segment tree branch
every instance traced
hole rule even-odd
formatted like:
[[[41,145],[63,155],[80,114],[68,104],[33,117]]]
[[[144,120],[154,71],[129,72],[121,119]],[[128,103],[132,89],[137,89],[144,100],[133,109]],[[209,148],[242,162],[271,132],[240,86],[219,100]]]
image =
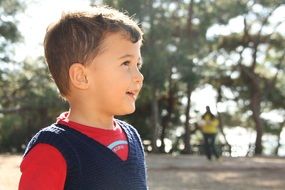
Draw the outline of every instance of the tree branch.
[[[257,37],[255,42],[254,40],[253,52],[253,56],[252,54],[253,60],[251,67],[251,69],[253,72],[256,66],[257,60],[256,62],[258,47],[260,43],[261,35],[261,34],[264,27],[268,21],[269,18],[273,13],[280,5],[281,4],[277,4],[268,14],[263,20],[261,24],[261,26],[257,34]]]

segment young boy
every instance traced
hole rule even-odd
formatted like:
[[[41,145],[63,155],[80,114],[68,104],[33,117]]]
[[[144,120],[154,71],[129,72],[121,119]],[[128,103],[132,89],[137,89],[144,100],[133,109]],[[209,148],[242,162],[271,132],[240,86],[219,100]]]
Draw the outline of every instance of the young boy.
[[[143,83],[143,76],[140,72],[141,60],[140,48],[142,43],[142,31],[132,19],[122,13],[107,7],[96,7],[90,12],[78,12],[65,14],[57,23],[49,27],[46,34],[44,44],[46,60],[51,74],[61,94],[69,102],[70,110],[60,115],[56,123],[39,131],[28,144],[20,167],[22,174],[19,186],[19,190],[58,190],[62,189],[71,190],[147,190],[144,154],[140,138],[136,130],[130,125],[114,118],[114,116],[130,114],[135,111],[135,102]]]

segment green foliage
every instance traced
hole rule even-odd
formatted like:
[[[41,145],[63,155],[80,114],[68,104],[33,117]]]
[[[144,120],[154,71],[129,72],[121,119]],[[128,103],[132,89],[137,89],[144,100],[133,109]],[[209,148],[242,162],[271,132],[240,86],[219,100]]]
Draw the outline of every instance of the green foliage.
[[[21,39],[21,36],[17,28],[17,21],[15,18],[16,13],[23,10],[24,5],[19,3],[17,0],[0,0],[0,16],[1,14],[0,21],[0,64],[2,59],[3,60],[5,61],[9,58],[3,53],[7,53],[7,47],[13,43],[14,43]]]
[[[55,117],[64,107],[65,103],[59,99],[56,91],[49,78],[46,66],[42,57],[37,60],[26,60],[22,63],[17,63],[12,59],[13,53],[13,46],[22,38],[17,28],[16,14],[24,8],[23,3],[15,0],[1,0],[0,3],[0,66],[0,121],[0,152],[7,151],[17,152],[22,151],[24,145],[38,129],[43,127],[53,122]]]
[[[2,98],[0,110],[2,114],[0,116],[0,147],[1,151],[22,151],[23,147],[35,132],[44,127],[54,122],[55,122],[55,117],[65,109],[67,109],[67,105],[60,99],[55,87],[51,81],[45,64],[43,62],[43,58],[35,61],[26,61],[18,71],[14,70],[13,72],[7,73],[5,77],[8,80],[3,81],[1,95]]]

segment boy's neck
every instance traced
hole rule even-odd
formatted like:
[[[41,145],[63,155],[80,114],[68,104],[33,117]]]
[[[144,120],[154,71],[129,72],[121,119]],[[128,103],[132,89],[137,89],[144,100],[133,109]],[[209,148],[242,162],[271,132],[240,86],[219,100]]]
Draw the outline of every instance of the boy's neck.
[[[70,108],[69,113],[67,117],[68,120],[84,125],[92,127],[100,128],[105,129],[113,129],[114,127],[114,121],[113,123],[114,117],[112,116],[105,116],[94,113],[93,112],[90,116],[90,113],[84,113],[84,111]]]

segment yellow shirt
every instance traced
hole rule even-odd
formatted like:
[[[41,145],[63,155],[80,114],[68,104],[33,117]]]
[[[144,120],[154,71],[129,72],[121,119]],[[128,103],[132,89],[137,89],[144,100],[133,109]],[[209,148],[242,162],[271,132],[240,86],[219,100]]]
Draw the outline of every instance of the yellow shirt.
[[[203,120],[204,120],[204,125],[202,127],[202,132],[208,134],[214,134],[218,132],[218,130],[219,120],[215,118],[211,119],[211,116],[208,114],[206,114]]]

